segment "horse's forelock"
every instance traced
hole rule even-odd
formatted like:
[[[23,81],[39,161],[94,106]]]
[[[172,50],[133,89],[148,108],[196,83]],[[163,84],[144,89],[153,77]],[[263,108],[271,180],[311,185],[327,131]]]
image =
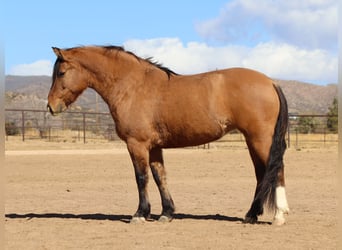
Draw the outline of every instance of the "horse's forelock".
[[[56,79],[58,71],[59,71],[61,61],[63,61],[59,58],[57,58],[54,65],[53,69],[53,73],[52,77],[53,83],[55,79]]]

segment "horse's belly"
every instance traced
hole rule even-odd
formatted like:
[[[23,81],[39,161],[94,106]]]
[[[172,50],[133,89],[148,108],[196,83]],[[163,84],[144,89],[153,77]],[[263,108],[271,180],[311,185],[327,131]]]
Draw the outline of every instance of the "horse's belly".
[[[222,137],[226,132],[219,124],[201,124],[193,125],[195,124],[188,125],[183,123],[181,126],[173,128],[169,128],[161,133],[159,139],[160,137],[161,146],[167,148],[180,147],[195,146],[200,145],[214,141]]]

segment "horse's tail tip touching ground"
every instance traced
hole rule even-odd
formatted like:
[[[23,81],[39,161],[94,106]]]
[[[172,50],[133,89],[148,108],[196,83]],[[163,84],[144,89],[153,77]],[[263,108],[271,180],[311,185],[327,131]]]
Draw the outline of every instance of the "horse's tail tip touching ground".
[[[284,94],[281,88],[274,84],[274,87],[278,95],[279,100],[280,104],[279,112],[277,120],[275,127],[267,165],[265,175],[261,183],[260,188],[259,197],[255,198],[261,199],[268,209],[273,211],[276,207],[276,189],[278,182],[278,175],[280,170],[284,167],[283,160],[283,156],[287,146],[286,144],[285,137],[288,127],[288,108],[286,99]]]

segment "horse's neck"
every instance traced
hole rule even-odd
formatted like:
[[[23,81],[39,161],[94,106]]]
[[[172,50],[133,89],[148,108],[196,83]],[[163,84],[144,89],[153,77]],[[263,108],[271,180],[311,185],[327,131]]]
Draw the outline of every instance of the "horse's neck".
[[[110,62],[105,62],[101,65],[96,65],[97,69],[92,74],[92,79],[89,87],[95,90],[102,98],[108,105],[111,110],[116,108],[120,102],[122,98],[128,94],[130,90],[140,83],[139,79],[143,79],[142,75],[143,71],[137,62],[131,61],[123,61],[122,58],[113,59],[109,58]]]

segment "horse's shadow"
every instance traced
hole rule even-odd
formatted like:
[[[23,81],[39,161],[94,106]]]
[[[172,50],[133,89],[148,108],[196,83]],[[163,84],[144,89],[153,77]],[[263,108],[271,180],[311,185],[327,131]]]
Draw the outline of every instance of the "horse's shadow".
[[[35,213],[19,214],[15,213],[5,214],[5,218],[12,219],[26,219],[28,220],[37,218],[38,219],[43,219],[55,218],[62,219],[70,219],[93,220],[103,220],[118,221],[126,223],[129,223],[132,217],[131,215],[115,215],[98,213],[90,214],[82,214],[60,213],[40,213],[42,214]],[[176,220],[209,220],[218,221],[239,222],[243,222],[244,220],[238,217],[232,217],[218,214],[212,215],[196,215],[192,214],[176,213],[173,219]],[[150,221],[158,220],[159,216],[152,213]]]

